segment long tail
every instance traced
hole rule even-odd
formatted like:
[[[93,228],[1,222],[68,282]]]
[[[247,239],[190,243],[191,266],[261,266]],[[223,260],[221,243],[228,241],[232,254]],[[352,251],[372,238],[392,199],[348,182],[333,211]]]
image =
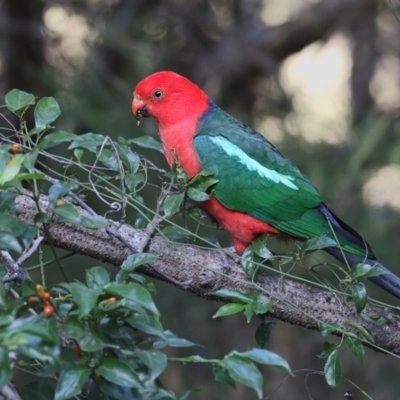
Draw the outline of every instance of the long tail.
[[[352,254],[348,252],[343,252],[338,248],[331,247],[323,249],[328,253],[334,257],[341,262],[346,263],[346,259],[349,265],[352,266],[359,263],[365,263],[374,266],[379,267],[387,273],[381,275],[369,278],[372,282],[397,298],[400,299],[400,278],[394,274],[388,269],[376,260],[370,259],[366,259],[360,256]]]

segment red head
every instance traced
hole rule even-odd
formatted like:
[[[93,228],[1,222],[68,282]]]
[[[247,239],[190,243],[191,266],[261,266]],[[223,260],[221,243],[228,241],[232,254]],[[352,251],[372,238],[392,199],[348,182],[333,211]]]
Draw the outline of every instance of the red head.
[[[146,117],[151,116],[156,119],[161,129],[182,122],[187,119],[196,119],[202,115],[208,108],[208,96],[196,85],[186,78],[170,71],[161,71],[148,76],[139,83],[135,88],[132,109],[134,115]]]

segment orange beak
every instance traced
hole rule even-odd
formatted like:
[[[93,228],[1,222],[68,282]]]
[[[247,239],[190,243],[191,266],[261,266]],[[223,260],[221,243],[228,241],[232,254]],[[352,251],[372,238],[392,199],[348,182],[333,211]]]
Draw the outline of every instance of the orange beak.
[[[134,95],[134,98],[132,104],[132,109],[133,113],[137,118],[142,117],[150,117],[151,115],[148,110],[145,103],[138,95]]]

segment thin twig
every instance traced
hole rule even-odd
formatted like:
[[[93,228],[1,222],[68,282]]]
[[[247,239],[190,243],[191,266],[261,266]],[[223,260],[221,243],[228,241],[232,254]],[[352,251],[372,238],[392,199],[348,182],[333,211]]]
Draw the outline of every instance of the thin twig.
[[[44,238],[43,236],[39,236],[39,237],[35,239],[29,249],[25,250],[25,251],[18,259],[16,263],[19,265],[20,265],[33,255],[37,250]]]
[[[112,140],[107,136],[104,140],[93,164],[90,168],[88,175],[88,179],[93,191],[96,195],[101,201],[109,206],[114,212],[118,212],[122,209],[123,214],[125,214],[125,210],[123,208],[120,204],[116,202],[110,203],[100,194],[92,180],[93,170],[97,168],[97,164],[99,160],[102,153],[103,149],[107,142],[111,142],[110,143],[113,148],[114,152],[118,162],[120,175],[124,177],[124,171],[122,163],[119,157],[118,158],[118,153]],[[125,197],[125,193],[123,184],[121,184],[121,189],[122,197]]]
[[[0,113],[0,116],[12,127],[15,132],[17,132],[17,130],[15,126],[10,122],[12,121],[7,120],[9,119],[5,117],[3,113]]]
[[[10,286],[9,290],[8,290],[11,295],[16,299],[20,298],[19,294],[12,288]],[[38,315],[36,311],[31,308],[28,308],[28,312],[32,315]]]
[[[31,279],[28,273],[22,268],[20,266],[17,262],[15,262],[9,253],[10,252],[5,251],[1,251],[1,259],[4,265],[8,272],[9,276],[6,275],[7,279],[11,276],[15,276],[15,274],[17,275],[18,279],[23,280],[29,280]]]
[[[165,174],[167,171],[164,169],[158,167],[153,163],[147,159],[143,160],[150,166],[150,169],[154,170],[162,174]]]
[[[5,400],[22,400],[22,399],[14,387],[14,385],[10,383],[8,383],[8,384],[4,386],[0,393],[1,394],[1,398]]]

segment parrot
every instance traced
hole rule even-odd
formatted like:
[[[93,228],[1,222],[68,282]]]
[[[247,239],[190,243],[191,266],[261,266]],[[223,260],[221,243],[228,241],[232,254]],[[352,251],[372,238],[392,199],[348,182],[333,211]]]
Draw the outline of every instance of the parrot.
[[[302,241],[317,237],[325,236],[334,240],[334,245],[322,249],[340,261],[351,266],[362,263],[382,269],[382,275],[369,277],[371,281],[400,300],[400,278],[378,262],[370,246],[363,237],[333,213],[323,201],[317,189],[294,164],[281,153],[267,138],[224,111],[213,102],[202,89],[188,79],[172,71],[160,71],[149,75],[138,83],[133,93],[132,112],[137,117],[153,117],[157,123],[164,154],[171,168],[176,161],[191,179],[203,171],[211,172],[216,181],[212,188],[213,197],[198,204],[208,213],[231,235],[236,253],[242,254],[260,234],[265,234]]]

